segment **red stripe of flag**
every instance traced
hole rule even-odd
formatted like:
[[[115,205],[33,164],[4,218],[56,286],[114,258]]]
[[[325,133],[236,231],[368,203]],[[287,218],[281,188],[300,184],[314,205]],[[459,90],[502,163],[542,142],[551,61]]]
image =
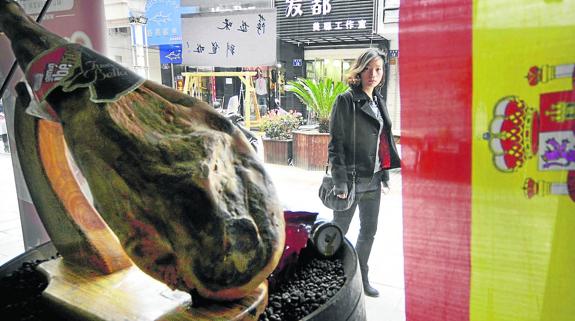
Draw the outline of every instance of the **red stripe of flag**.
[[[471,160],[472,60],[472,0],[402,1],[399,29],[399,55],[402,123],[401,127],[404,233],[404,243],[407,321],[469,321],[471,202]]]

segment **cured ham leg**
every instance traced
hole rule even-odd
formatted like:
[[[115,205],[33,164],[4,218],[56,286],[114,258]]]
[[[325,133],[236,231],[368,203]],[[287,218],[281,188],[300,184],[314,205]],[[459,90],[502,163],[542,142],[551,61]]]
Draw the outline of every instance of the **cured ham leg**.
[[[140,78],[131,71],[86,48],[72,44],[44,29],[27,16],[17,2],[0,0],[0,30],[10,39],[14,53],[43,109],[43,115],[62,124],[65,139],[73,157],[86,178],[94,198],[94,206],[117,236],[128,255],[144,272],[174,288],[187,291],[195,288],[203,296],[219,300],[239,299],[254,289],[273,271],[283,251],[285,235],[283,216],[272,182],[247,141],[236,127],[207,104],[171,89]]]

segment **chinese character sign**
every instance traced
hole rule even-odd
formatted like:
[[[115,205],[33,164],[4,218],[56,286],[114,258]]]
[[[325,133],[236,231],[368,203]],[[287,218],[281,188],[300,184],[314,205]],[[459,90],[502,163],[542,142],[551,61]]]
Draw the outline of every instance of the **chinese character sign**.
[[[239,67],[265,65],[274,65],[276,61],[276,11],[272,9],[263,9],[255,12],[245,13],[228,13],[186,17],[182,18],[182,45],[183,63],[192,66]]]
[[[148,0],[146,6],[146,11],[147,23],[146,27],[147,31],[148,45],[177,44],[181,43],[181,9],[179,0]]]
[[[279,24],[278,33],[281,39],[301,40],[303,43],[308,39],[312,39],[319,36],[330,36],[334,37],[356,35],[370,35],[374,30],[374,2],[370,0],[276,0],[275,2]]]
[[[286,15],[284,16],[289,17],[299,16],[303,15],[302,6],[302,0],[287,0],[286,2],[288,5],[287,4]]]

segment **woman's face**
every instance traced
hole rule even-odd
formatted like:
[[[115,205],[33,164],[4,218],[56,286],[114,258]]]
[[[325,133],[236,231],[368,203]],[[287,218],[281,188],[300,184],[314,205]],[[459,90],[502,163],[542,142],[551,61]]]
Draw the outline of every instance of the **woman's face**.
[[[383,61],[381,57],[373,58],[366,67],[360,74],[362,88],[366,91],[369,90],[370,93],[382,80],[384,75]]]

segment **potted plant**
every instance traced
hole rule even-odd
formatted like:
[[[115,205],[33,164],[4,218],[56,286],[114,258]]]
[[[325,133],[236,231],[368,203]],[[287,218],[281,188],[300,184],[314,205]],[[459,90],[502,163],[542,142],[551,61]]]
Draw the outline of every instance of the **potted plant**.
[[[306,106],[308,110],[312,112],[319,123],[319,133],[329,133],[329,119],[332,108],[338,95],[344,92],[348,89],[348,85],[342,82],[327,78],[317,81],[313,79],[299,78],[286,84],[286,90],[294,93],[299,100]]]
[[[298,167],[310,170],[322,170],[327,162],[327,146],[329,142],[329,119],[333,106],[338,95],[346,91],[349,87],[344,83],[326,78],[319,81],[302,78],[287,83],[286,90],[294,93],[299,100],[305,105],[309,111],[313,112],[315,118],[319,124],[318,132],[300,131],[294,132],[293,144],[294,154],[294,165]]]
[[[293,111],[287,112],[279,110],[272,110],[262,117],[261,124],[261,129],[264,133],[264,137],[262,139],[263,144],[264,162],[278,164],[289,164],[293,157],[292,144],[293,131],[301,125],[303,120],[301,114]]]

